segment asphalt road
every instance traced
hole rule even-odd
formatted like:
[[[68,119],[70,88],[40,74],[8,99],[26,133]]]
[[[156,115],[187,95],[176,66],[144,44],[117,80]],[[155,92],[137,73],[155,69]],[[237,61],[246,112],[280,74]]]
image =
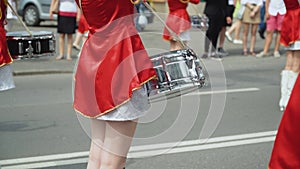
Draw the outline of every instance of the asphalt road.
[[[279,110],[278,105],[279,96],[280,72],[285,62],[285,57],[275,59],[271,57],[261,59],[241,56],[241,48],[227,43],[225,45],[231,55],[224,58],[222,62],[211,60],[203,60],[208,76],[208,85],[201,89],[171,99],[151,102],[151,107],[147,115],[140,120],[127,164],[127,168],[142,169],[160,168],[169,169],[266,169],[270,156],[276,131],[282,114]],[[89,146],[89,129],[87,120],[76,115],[72,107],[72,73],[64,73],[60,74],[52,74],[17,76],[14,77],[16,85],[15,89],[0,93],[0,165],[4,168],[29,168],[78,169],[85,168]],[[146,47],[150,54],[168,50],[168,43],[156,39],[162,36],[154,32],[160,30],[160,25],[153,25],[141,33]],[[192,40],[190,44],[197,53],[201,55],[203,37]],[[31,29],[55,31],[55,27],[46,25],[42,27],[35,27]],[[257,49],[261,49],[263,42],[258,40]],[[192,33],[192,37],[202,35],[196,31]],[[39,60],[33,63],[38,64]],[[16,30],[21,28],[16,26]],[[29,68],[31,63],[27,63]]]

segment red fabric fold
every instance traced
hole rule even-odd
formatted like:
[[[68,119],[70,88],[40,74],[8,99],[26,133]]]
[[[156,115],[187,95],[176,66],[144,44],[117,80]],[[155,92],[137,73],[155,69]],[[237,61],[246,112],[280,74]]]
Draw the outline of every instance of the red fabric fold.
[[[269,164],[269,169],[300,169],[300,107],[299,109],[300,101],[300,77],[298,77],[292,92],[289,102],[281,120],[280,124],[274,145],[271,157]]]

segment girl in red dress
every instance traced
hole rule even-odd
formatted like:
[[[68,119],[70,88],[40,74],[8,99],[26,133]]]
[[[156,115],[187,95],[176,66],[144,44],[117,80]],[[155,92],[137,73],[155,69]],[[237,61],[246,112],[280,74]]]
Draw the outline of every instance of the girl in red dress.
[[[7,0],[0,0],[0,91],[2,91],[10,89],[15,87],[12,74],[12,71],[9,64],[13,62],[12,56],[11,58],[7,45],[6,38],[6,31],[4,28],[4,26],[6,22],[6,18],[7,2],[8,4]]]
[[[300,8],[299,1],[297,0],[284,0],[286,6],[287,12],[284,19],[283,24],[282,22],[281,38],[280,40],[281,44],[287,48],[287,51],[286,56],[287,54],[286,64],[284,69],[281,73],[281,97],[279,103],[280,110],[283,111],[285,108],[288,102],[291,92],[292,89],[295,83],[297,77],[300,70]]]
[[[190,40],[190,36],[188,31],[191,27],[191,23],[189,15],[186,9],[187,9],[188,3],[198,4],[200,0],[168,0],[169,12],[169,14],[166,21],[166,25],[175,33],[176,33],[185,44]],[[175,37],[173,37],[171,33],[165,27],[163,35],[163,39],[170,41],[170,51],[175,50],[182,49],[183,46],[181,44]]]
[[[75,77],[74,100],[74,108],[77,112],[86,117],[91,118],[91,144],[88,164],[88,168],[103,169],[120,169],[125,166],[126,158],[136,127],[138,118],[144,116],[149,106],[147,92],[143,84],[156,77],[156,73],[151,61],[143,45],[134,23],[134,6],[130,0],[77,0],[89,26],[89,36],[84,44],[79,58]]]

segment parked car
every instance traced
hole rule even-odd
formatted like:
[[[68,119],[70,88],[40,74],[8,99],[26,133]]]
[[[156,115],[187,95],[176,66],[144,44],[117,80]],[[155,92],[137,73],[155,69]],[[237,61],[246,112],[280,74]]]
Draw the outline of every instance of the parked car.
[[[50,8],[51,0],[20,0],[18,4],[18,14],[23,17],[23,19],[28,26],[35,26],[39,25],[41,21],[45,21],[50,20],[49,10]],[[54,16],[54,20],[56,20],[57,16]]]

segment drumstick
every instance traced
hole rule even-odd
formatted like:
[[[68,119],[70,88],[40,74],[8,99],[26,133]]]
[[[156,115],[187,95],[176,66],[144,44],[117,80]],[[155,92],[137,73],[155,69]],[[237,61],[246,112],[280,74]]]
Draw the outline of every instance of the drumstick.
[[[167,25],[159,15],[154,10],[148,3],[144,1],[143,4],[157,17],[160,21],[161,22],[162,22],[166,29],[170,32],[173,37],[180,42],[181,47],[186,48],[187,48],[187,46],[181,39],[172,29],[167,26]]]
[[[12,7],[10,3],[8,3],[8,5],[14,14],[15,15],[16,15],[19,21],[20,23],[21,21],[21,23],[26,30],[29,34],[31,36],[33,36],[32,32],[31,32],[25,24],[20,17],[16,12],[13,7]]]

